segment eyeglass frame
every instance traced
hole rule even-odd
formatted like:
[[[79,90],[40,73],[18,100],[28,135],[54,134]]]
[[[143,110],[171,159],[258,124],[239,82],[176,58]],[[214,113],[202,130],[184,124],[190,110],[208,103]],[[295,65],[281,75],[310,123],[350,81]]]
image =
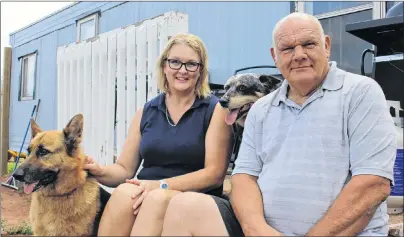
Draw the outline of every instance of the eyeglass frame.
[[[195,72],[199,69],[202,69],[203,68],[203,64],[198,62],[192,62],[195,63],[198,65],[196,69],[194,71],[188,70],[187,66],[185,65],[190,62],[185,62],[185,63],[177,59],[171,59],[166,58],[163,60],[168,62],[168,65],[171,69],[176,70],[180,70],[182,67],[183,66],[185,67],[186,71],[191,72]],[[179,68],[172,68],[170,64],[170,62],[171,60],[175,60],[180,62],[181,64]]]

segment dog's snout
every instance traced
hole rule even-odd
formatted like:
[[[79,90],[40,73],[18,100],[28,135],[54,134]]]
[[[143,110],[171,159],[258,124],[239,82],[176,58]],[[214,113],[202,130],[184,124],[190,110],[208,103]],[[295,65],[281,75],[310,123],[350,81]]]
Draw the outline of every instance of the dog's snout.
[[[12,176],[17,180],[22,182],[23,181],[24,181],[25,172],[23,168],[21,167],[20,167],[16,169]]]
[[[227,108],[229,103],[229,101],[227,97],[222,97],[219,101],[219,102],[222,107]]]

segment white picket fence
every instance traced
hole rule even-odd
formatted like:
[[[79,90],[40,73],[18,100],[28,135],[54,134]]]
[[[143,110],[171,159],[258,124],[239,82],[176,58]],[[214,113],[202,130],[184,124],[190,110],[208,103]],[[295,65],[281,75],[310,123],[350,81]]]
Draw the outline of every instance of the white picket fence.
[[[57,53],[57,128],[62,129],[74,115],[80,113],[84,114],[84,123],[83,144],[84,152],[98,160],[102,164],[110,164],[114,162],[113,155],[119,155],[125,140],[130,123],[137,109],[142,107],[146,101],[157,95],[157,84],[154,74],[156,61],[159,54],[166,45],[169,38],[178,33],[188,32],[188,15],[177,12],[168,12],[154,18],[132,25],[101,34],[89,40],[59,47]],[[116,125],[114,124],[116,115]]]

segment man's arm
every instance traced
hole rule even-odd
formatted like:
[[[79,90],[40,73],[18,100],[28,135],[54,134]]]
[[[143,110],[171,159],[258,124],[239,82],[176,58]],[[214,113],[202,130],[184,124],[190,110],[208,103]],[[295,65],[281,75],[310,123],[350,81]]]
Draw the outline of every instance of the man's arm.
[[[241,226],[245,236],[283,236],[279,232],[274,229],[267,224],[264,217],[263,204],[262,196],[259,188],[257,182],[257,177],[246,174],[236,174],[232,176],[232,180],[231,203],[236,216]]]
[[[370,175],[359,175],[352,178],[350,182],[345,187],[326,214],[306,235],[309,236],[356,236],[366,227],[373,216],[377,207],[390,195],[390,181],[382,177]]]
[[[262,170],[263,163],[256,151],[257,149],[256,145],[260,143],[256,140],[261,138],[262,128],[260,127],[260,123],[256,118],[256,114],[262,110],[262,101],[257,101],[250,110],[246,118],[243,136],[235,166],[231,180],[232,184],[232,188],[230,196],[230,200],[236,216],[246,236],[275,236],[281,234],[268,225],[265,220],[262,195],[257,182],[257,178]]]
[[[336,236],[337,235],[352,236],[361,233],[367,226],[374,215],[375,211],[378,207],[390,195],[390,184],[393,179],[393,168],[395,159],[397,142],[394,125],[387,106],[384,95],[379,85],[374,80],[365,80],[360,83],[355,88],[349,105],[347,127],[349,142],[350,156],[350,171],[352,174],[352,179],[348,182],[326,214],[306,235]]]

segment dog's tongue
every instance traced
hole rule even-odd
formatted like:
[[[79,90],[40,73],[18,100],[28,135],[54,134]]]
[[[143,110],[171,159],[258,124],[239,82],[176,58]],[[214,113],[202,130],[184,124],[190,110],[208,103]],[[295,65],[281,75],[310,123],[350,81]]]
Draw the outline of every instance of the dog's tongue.
[[[24,183],[24,191],[27,195],[28,194],[32,193],[34,188],[37,183],[36,181],[35,183],[29,184]]]
[[[234,125],[232,124],[236,121],[239,110],[240,109],[236,109],[232,111],[226,115],[225,120],[226,124],[230,125]]]

